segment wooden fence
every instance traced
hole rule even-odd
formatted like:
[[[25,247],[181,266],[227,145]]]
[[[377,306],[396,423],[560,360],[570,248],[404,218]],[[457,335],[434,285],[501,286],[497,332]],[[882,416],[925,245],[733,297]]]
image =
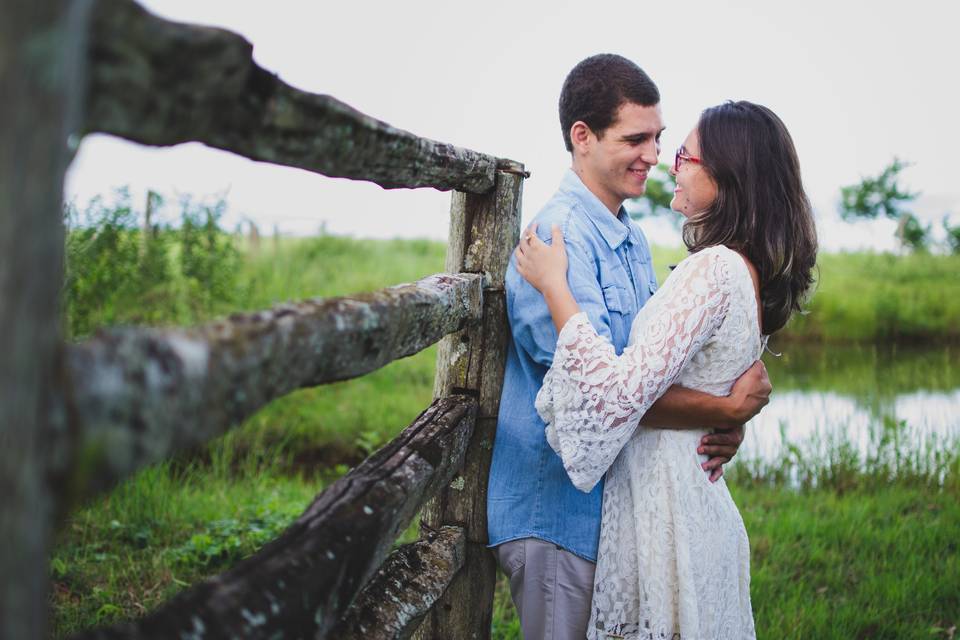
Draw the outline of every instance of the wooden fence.
[[[486,548],[485,489],[500,393],[507,336],[503,279],[510,252],[518,240],[523,165],[422,138],[371,118],[330,97],[296,90],[252,62],[252,45],[230,31],[160,20],[129,0],[36,0],[4,7],[0,36],[0,353],[0,638],[43,638],[47,632],[48,560],[54,530],[77,501],[106,490],[144,466],[215,438],[273,399],[299,388],[359,376],[440,340],[434,402],[403,433],[323,492],[282,536],[224,573],[193,586],[148,616],[132,623],[79,634],[84,638],[401,638],[484,638],[489,635],[495,563]],[[372,181],[386,188],[427,187],[453,191],[447,273],[359,296],[283,304],[262,312],[238,315],[195,329],[112,328],[76,345],[63,343],[58,309],[63,270],[62,184],[65,170],[82,134],[102,131],[153,146],[197,141],[251,158],[334,176]],[[391,552],[395,540],[422,508],[420,541]]]

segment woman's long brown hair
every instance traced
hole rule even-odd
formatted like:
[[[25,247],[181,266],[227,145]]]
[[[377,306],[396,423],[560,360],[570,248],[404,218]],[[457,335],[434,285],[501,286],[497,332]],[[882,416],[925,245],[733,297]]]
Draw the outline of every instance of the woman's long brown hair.
[[[683,240],[691,252],[722,244],[743,254],[752,262],[759,274],[763,332],[770,335],[783,327],[793,312],[800,311],[814,280],[813,275],[817,250],[817,236],[810,203],[803,188],[798,159],[792,139],[784,124],[769,108],[742,100],[705,109],[697,126],[702,165],[717,183],[718,196],[707,210],[692,217],[684,225]]]

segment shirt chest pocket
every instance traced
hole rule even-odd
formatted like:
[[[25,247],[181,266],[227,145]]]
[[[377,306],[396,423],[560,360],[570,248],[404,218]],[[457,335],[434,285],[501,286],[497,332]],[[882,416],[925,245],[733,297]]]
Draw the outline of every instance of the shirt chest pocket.
[[[616,284],[610,284],[602,288],[605,305],[610,319],[611,333],[618,346],[624,345],[629,334],[630,324],[635,313],[635,304],[629,291],[625,288]]]

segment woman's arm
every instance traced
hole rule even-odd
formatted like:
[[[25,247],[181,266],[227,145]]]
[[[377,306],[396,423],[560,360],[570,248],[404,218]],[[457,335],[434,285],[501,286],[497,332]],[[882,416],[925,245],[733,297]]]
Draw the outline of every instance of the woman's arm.
[[[517,251],[517,267],[523,277],[544,294],[560,332],[553,365],[546,375],[537,402],[537,409],[548,424],[548,439],[564,460],[565,468],[576,486],[587,491],[597,483],[634,431],[640,417],[675,381],[689,359],[715,331],[725,315],[728,301],[727,272],[718,254],[706,251],[685,260],[672,277],[673,282],[658,293],[658,312],[620,357],[608,341],[600,338],[578,308],[566,285],[564,276],[566,265],[561,234],[554,228],[552,247],[535,238],[525,237]]]
[[[744,424],[758,413],[768,403],[772,388],[763,363],[758,361],[737,380],[728,396],[715,396],[699,391],[676,386],[669,388],[642,416],[640,423],[648,427],[677,429],[711,427],[720,431],[705,435],[697,451],[711,458],[701,466],[711,472],[710,481],[716,481],[723,473],[723,467],[736,453],[744,437]],[[570,318],[581,310],[573,295],[566,280],[567,260],[563,234],[554,226],[552,232],[553,251],[535,236],[535,224],[530,227],[516,251],[516,261],[518,272],[543,294],[558,333]]]

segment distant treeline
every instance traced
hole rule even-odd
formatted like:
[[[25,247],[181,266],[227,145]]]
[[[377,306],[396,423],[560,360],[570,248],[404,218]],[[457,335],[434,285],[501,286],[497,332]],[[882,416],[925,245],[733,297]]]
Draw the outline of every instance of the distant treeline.
[[[67,207],[67,265],[64,301],[68,336],[81,337],[101,326],[122,323],[159,324],[192,324],[235,311],[257,309],[286,300],[368,290],[392,281],[405,281],[443,270],[445,245],[428,240],[380,241],[322,235],[311,238],[283,239],[261,247],[256,231],[250,238],[222,227],[225,203],[204,204],[182,199],[174,222],[156,222],[132,206],[129,196],[122,190],[110,204],[97,198],[83,210]],[[808,305],[808,313],[794,318],[778,339],[826,342],[915,342],[960,341],[960,255],[864,253],[821,254],[816,290]],[[683,249],[654,248],[654,259],[661,281],[684,255]],[[145,209],[161,202],[150,200]]]
[[[221,229],[220,222],[226,206],[222,199],[211,205],[196,203],[186,198],[180,201],[177,224],[151,221],[152,209],[161,205],[163,200],[151,192],[144,211],[135,211],[126,190],[121,190],[111,203],[96,197],[82,210],[70,204],[65,209],[66,235],[65,330],[70,337],[81,337],[101,326],[127,323],[150,324],[190,324],[219,313],[228,312],[243,297],[237,271],[242,259],[237,238]]]

